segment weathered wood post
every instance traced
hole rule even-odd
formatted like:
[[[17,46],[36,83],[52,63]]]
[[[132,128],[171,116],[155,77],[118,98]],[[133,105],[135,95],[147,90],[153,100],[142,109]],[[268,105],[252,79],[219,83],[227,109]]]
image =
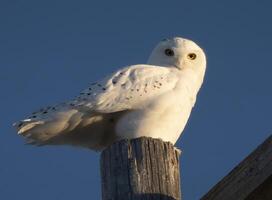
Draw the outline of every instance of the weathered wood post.
[[[171,143],[163,141],[159,139],[155,139],[144,137],[135,139],[129,140],[122,140],[115,143],[103,151],[101,155],[101,167],[102,189],[102,199],[105,200],[172,200],[181,200],[179,165],[179,151],[175,149]]]

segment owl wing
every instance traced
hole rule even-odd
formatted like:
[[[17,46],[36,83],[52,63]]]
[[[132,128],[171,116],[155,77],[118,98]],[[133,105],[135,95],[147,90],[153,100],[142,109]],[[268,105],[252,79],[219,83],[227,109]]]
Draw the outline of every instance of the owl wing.
[[[93,111],[103,113],[111,113],[126,110],[134,109],[138,109],[151,100],[175,88],[175,86],[178,80],[178,77],[172,68],[163,67],[150,65],[135,65],[120,70],[109,76],[100,82],[95,83],[91,84],[89,88],[83,91],[80,96],[75,99],[73,103],[75,106],[79,106],[92,112]]]
[[[108,144],[112,141],[111,137],[107,136],[112,125],[108,123],[109,119],[116,116],[122,111],[141,108],[149,102],[161,95],[175,88],[178,78],[177,74],[170,68],[148,65],[134,65],[122,69],[105,78],[101,81],[93,83],[78,96],[74,99],[57,105],[44,108],[32,113],[29,117],[14,124],[19,134],[25,137],[29,143],[41,145],[46,144],[71,144],[89,147],[93,149],[100,149]]]

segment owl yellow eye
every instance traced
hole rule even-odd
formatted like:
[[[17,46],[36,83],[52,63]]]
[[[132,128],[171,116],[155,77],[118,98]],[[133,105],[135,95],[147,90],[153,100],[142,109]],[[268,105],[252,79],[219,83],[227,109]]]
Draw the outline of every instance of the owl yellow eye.
[[[189,53],[187,56],[187,58],[191,60],[195,60],[197,56],[196,55],[195,53]]]
[[[171,49],[165,49],[164,53],[166,54],[164,55],[170,56],[174,56],[174,51]]]

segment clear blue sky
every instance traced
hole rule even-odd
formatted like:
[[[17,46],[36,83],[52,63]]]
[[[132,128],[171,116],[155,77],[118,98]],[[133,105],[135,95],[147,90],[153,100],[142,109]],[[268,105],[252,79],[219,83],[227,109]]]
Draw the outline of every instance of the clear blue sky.
[[[154,45],[164,37],[179,36],[193,39],[205,49],[208,59],[208,66],[205,82],[199,95],[198,100],[183,135],[176,145],[183,150],[181,162],[182,170],[182,190],[185,200],[197,200],[269,135],[272,131],[271,115],[272,89],[272,66],[271,62],[272,52],[271,1],[248,0],[244,1],[229,0],[225,1],[208,0],[188,1],[177,0],[169,1],[156,0],[152,1],[92,1],[82,0],[74,1],[66,0],[48,1],[27,0],[1,0],[0,7],[0,89],[1,93],[0,104],[0,199],[11,200],[23,199],[48,200],[100,199],[99,154],[87,150],[68,147],[44,147],[40,148],[24,145],[22,138],[18,137],[10,124],[15,121],[24,117],[30,112],[43,106],[53,104],[75,96],[91,82],[100,78],[118,68],[131,64],[145,63],[148,56]]]

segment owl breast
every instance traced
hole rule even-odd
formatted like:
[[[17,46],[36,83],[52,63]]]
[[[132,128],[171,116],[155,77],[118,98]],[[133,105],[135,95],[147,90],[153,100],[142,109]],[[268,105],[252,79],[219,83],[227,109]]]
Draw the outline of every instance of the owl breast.
[[[144,136],[149,137],[155,138],[159,138],[165,141],[168,141],[174,144],[178,139],[186,124],[190,115],[192,107],[192,102],[189,94],[184,94],[188,92],[186,89],[180,89],[179,93],[178,91],[172,91],[167,93],[155,99],[147,104],[141,109],[137,110],[133,110],[123,115],[116,124],[115,131],[118,137],[123,138],[130,139]]]

